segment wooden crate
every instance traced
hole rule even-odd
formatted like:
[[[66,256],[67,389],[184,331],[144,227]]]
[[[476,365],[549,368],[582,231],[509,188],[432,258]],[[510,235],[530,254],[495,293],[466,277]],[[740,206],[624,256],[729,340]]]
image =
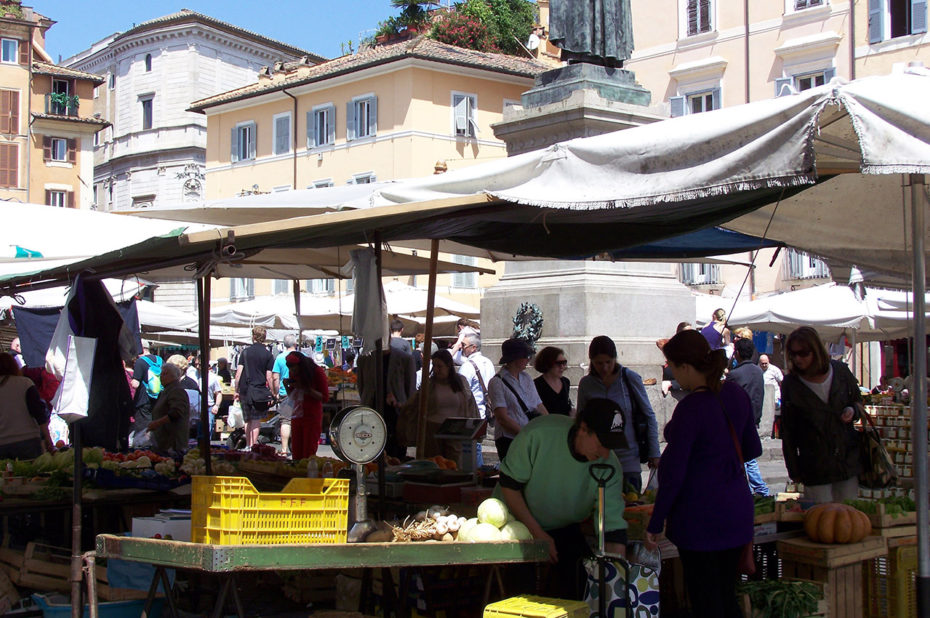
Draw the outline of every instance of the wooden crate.
[[[790,511],[784,502],[776,502],[775,509],[776,522],[803,522],[804,518],[804,514],[803,511]]]
[[[879,508],[877,513],[867,513],[873,528],[891,528],[901,526],[916,525],[916,512],[908,512],[892,515],[886,512],[886,504],[880,502],[875,505]]]
[[[844,545],[830,545],[814,542],[802,537],[778,541],[778,549],[782,562],[782,576],[791,579],[804,579],[826,584],[827,616],[839,618],[864,618],[863,577],[863,562],[885,554],[887,550],[885,538],[871,536],[859,543]]]
[[[811,618],[819,616],[827,616],[829,610],[828,605],[829,589],[829,585],[821,582],[791,578],[792,581],[805,582],[813,584],[820,588],[822,597],[818,602],[818,606],[815,612],[804,617],[805,618]],[[763,614],[763,608],[753,608],[748,594],[742,594],[740,598],[741,609],[745,618],[760,618]]]
[[[0,568],[16,586],[47,592],[70,592],[70,550],[33,542],[29,542],[23,552],[9,549],[0,549]],[[114,588],[109,585],[106,566],[96,563],[95,568],[96,585],[98,597],[104,601],[115,601],[145,599],[148,591],[122,588]]]

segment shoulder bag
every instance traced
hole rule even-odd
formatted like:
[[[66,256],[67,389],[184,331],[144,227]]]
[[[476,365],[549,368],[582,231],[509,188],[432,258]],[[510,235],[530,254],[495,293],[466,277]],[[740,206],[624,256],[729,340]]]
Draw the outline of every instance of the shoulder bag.
[[[752,575],[756,572],[756,566],[753,554],[753,542],[752,540],[741,548],[737,569],[739,574]],[[734,427],[727,413],[721,397],[717,394],[717,398],[724,416],[727,422],[729,430],[738,458],[738,462],[743,471],[743,475],[746,479],[748,487],[748,477],[746,474],[743,455],[739,440]]]
[[[532,420],[541,414],[535,410],[530,410],[512,385],[502,378],[498,376],[496,376],[514,395],[520,405],[522,410],[529,420]]]
[[[641,408],[635,395],[628,376],[628,371],[626,367],[622,367],[621,372],[622,378],[628,391],[631,404],[631,414],[634,432],[639,452],[640,463],[645,463],[649,460],[648,416]]]
[[[882,443],[880,434],[871,417],[864,409],[860,408],[860,412],[863,418],[862,429],[859,434],[860,444],[860,459],[862,470],[859,475],[859,485],[869,488],[876,489],[889,487],[897,482],[897,474],[892,459]]]

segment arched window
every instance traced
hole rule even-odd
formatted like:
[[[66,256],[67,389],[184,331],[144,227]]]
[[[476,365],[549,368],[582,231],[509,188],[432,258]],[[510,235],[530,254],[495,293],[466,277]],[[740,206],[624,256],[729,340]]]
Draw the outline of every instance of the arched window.
[[[145,59],[145,70],[146,72],[150,72],[152,68],[152,55],[150,54],[146,54]]]

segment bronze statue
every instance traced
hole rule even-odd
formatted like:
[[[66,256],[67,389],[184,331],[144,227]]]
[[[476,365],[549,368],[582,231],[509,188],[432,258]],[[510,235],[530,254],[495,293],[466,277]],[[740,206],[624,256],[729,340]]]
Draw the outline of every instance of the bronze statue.
[[[570,63],[589,63],[612,67],[622,67],[624,61],[630,58],[633,48],[633,38],[630,9],[630,0],[550,0],[549,40],[562,49],[562,59]]]

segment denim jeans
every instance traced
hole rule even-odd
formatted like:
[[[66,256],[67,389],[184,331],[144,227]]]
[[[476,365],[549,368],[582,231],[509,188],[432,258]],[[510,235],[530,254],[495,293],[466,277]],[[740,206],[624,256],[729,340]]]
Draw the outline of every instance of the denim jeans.
[[[751,492],[751,493],[766,496],[772,495],[769,488],[763,479],[756,459],[754,459],[745,463],[745,468]]]

